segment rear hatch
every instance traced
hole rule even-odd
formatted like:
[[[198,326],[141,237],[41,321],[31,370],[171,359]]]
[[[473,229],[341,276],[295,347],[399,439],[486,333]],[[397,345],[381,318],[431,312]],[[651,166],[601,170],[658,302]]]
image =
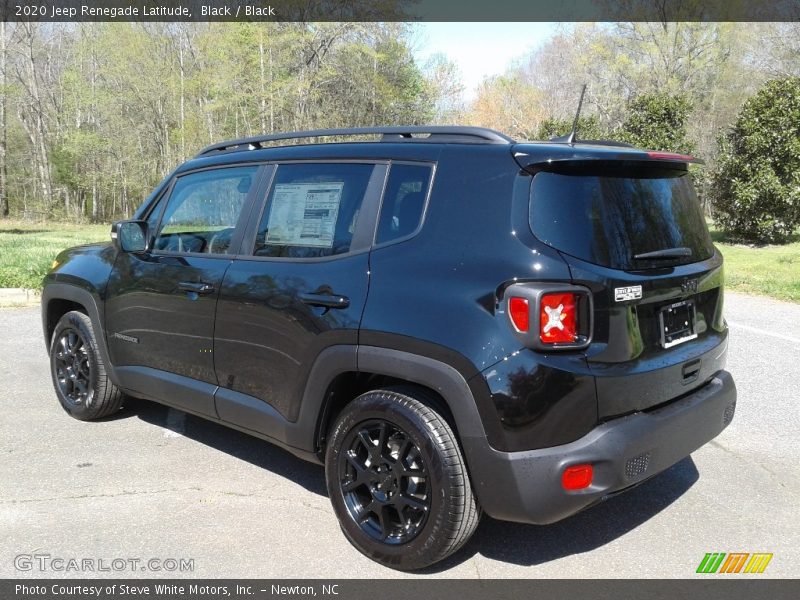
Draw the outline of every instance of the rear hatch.
[[[614,158],[573,158],[525,167],[534,174],[531,186],[529,219],[533,234],[542,242],[558,250],[570,267],[573,283],[591,288],[594,308],[592,340],[585,353],[590,368],[596,376],[599,416],[604,419],[651,408],[684,395],[707,381],[725,365],[726,330],[722,316],[723,291],[722,258],[713,245],[687,169],[690,157],[629,151]]]

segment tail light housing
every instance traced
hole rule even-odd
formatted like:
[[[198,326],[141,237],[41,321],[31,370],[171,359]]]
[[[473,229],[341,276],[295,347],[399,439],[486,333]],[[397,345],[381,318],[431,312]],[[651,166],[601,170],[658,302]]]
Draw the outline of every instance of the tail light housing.
[[[533,282],[529,283],[516,283],[507,287],[501,304],[507,315],[513,332],[526,346],[538,350],[579,349],[587,347],[591,341],[593,322],[592,298],[589,289],[578,286],[561,284]]]

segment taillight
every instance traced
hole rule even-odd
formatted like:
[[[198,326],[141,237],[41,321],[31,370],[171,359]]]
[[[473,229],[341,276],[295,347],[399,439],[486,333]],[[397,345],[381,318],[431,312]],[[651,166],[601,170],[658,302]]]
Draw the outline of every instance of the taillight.
[[[509,301],[509,315],[513,324],[518,331],[524,333],[529,332],[529,323],[530,319],[529,302],[527,298],[517,297],[511,297]]]
[[[575,343],[578,337],[577,322],[577,298],[575,293],[544,293],[540,299],[539,332],[540,341],[546,344],[565,343]]]
[[[593,304],[590,290],[584,287],[565,283],[545,282],[516,282],[506,286],[500,311],[506,318],[514,334],[525,347],[541,351],[566,351],[586,348],[591,343],[593,323]]]
[[[659,160],[670,160],[684,162],[697,162],[696,158],[690,155],[668,152],[652,151],[648,151],[647,156],[652,159]]]

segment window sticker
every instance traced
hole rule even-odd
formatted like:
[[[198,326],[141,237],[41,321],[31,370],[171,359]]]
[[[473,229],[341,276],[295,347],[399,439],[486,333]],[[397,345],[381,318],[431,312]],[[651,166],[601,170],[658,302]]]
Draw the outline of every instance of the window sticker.
[[[343,190],[344,182],[327,182],[325,183],[297,183],[276,185],[271,203],[266,243],[275,245],[329,248],[333,246],[335,229]]]

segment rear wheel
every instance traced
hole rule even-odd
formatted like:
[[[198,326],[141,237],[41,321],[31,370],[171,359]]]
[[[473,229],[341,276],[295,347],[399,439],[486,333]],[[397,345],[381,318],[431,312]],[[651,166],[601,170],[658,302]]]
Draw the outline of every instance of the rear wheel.
[[[365,555],[387,566],[402,570],[420,569],[439,561],[456,551],[468,540],[477,526],[480,514],[470,483],[465,464],[452,429],[440,415],[421,401],[424,397],[406,389],[401,391],[388,389],[366,393],[344,408],[332,429],[326,454],[326,478],[329,495],[343,531],[354,546]]]
[[[97,343],[91,322],[87,315],[77,311],[73,311],[64,315],[56,325],[51,342],[50,352],[51,374],[58,398],[65,411],[75,418],[81,420],[90,420],[102,418],[112,414],[121,408],[124,397],[121,391],[117,389],[107,376],[104,364],[97,350]]]

